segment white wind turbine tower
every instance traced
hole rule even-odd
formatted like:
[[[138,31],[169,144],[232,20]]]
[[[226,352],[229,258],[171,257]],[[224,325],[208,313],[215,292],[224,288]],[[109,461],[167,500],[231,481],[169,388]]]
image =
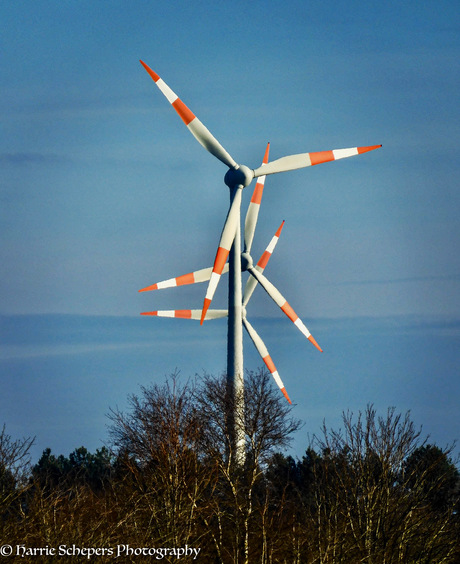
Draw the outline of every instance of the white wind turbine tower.
[[[288,395],[263,342],[246,318],[246,306],[257,283],[261,285],[275,302],[309,340],[321,351],[319,346],[303,323],[282,295],[264,275],[263,270],[279,236],[282,226],[255,267],[250,252],[266,175],[293,170],[360,154],[379,148],[381,145],[296,154],[268,162],[268,145],[262,165],[254,169],[237,163],[203,124],[183,102],[149,66],[140,61],[155,83],[202,146],[229,168],[223,180],[230,190],[230,206],[222,232],[213,267],[201,270],[149,286],[140,291],[152,290],[209,280],[202,310],[178,310],[150,312],[143,314],[173,317],[186,317],[200,320],[201,325],[205,320],[228,316],[227,376],[230,392],[235,401],[235,410],[231,424],[232,428],[234,459],[240,463],[244,461],[245,441],[242,423],[244,406],[242,398],[244,385],[242,329],[244,325],[267,366],[288,400]],[[228,310],[209,310],[211,303],[222,273],[229,270]],[[246,217],[244,235],[244,250],[241,254],[240,212],[243,188],[249,185],[254,178],[258,179]],[[246,270],[251,274],[243,297],[241,271]]]

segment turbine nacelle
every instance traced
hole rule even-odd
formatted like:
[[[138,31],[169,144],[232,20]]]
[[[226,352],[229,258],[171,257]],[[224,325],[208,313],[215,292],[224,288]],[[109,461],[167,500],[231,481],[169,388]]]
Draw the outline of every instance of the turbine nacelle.
[[[248,167],[244,165],[239,165],[238,168],[229,168],[224,178],[224,182],[230,189],[235,188],[239,186],[245,187],[249,185],[252,181],[254,177],[254,171]]]

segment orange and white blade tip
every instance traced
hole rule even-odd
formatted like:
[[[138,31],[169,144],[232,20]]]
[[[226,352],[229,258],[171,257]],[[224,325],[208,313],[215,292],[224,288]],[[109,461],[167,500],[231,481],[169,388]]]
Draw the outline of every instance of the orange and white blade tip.
[[[381,143],[380,145],[369,146],[363,147],[358,147],[358,154],[362,154],[382,147]]]
[[[282,230],[284,226],[285,222],[285,220],[283,220],[281,224],[275,234],[276,235],[274,236],[279,238]]]
[[[264,156],[263,160],[263,164],[267,164],[268,162],[269,156],[270,142],[268,142],[267,145]]]
[[[202,325],[204,321],[208,310],[211,303],[211,299],[205,298],[204,301],[201,318],[200,323],[200,325]]]
[[[324,352],[323,351],[314,338],[310,333],[310,337],[309,335],[308,339],[320,352]]]
[[[155,283],[154,285],[143,288],[138,290],[138,292],[143,292],[155,290],[157,289],[157,285]]]
[[[156,290],[158,289],[158,285],[157,284],[153,284],[153,285],[146,287],[142,289],[138,290],[138,292],[143,292]]]
[[[148,316],[153,316],[173,318],[177,318],[192,319],[192,310],[188,309],[189,310],[159,310],[148,312],[142,312],[141,315]]]
[[[156,82],[160,79],[159,75],[158,75],[146,64],[141,60],[140,61],[140,62],[151,77]]]
[[[283,394],[289,403],[290,404],[292,405],[292,401],[291,401],[285,388],[283,388],[285,387],[281,388],[281,390]]]

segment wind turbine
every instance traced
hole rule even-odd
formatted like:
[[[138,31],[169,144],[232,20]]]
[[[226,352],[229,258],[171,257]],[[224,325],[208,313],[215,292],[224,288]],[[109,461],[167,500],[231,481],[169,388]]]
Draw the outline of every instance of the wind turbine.
[[[288,402],[292,403],[276,368],[263,341],[248,320],[246,310],[248,304],[256,287],[259,282],[280,307],[297,326],[308,339],[321,351],[321,349],[311,334],[282,295],[268,280],[263,273],[277,244],[284,225],[283,221],[255,266],[250,253],[264,187],[265,176],[262,176],[256,184],[246,216],[244,236],[245,240],[245,246],[244,251],[241,255],[241,261],[245,270],[251,272],[252,276],[248,278],[242,300],[243,309],[242,316],[242,322],[260,355]],[[157,290],[209,281],[214,269],[210,267],[156,283],[138,291],[143,292]],[[159,310],[141,313],[140,315],[200,320],[202,316],[202,309],[186,309],[184,310]],[[205,315],[204,321],[228,317],[228,310],[222,310],[208,309]],[[268,163],[269,143],[265,153],[263,164]],[[228,262],[223,269],[222,274],[228,272]]]
[[[271,297],[305,335],[319,348],[316,342],[285,299],[279,292],[253,264],[250,251],[260,205],[249,206],[245,224],[245,250],[241,254],[241,227],[240,212],[243,189],[251,183],[254,178],[259,178],[263,188],[263,181],[266,175],[307,167],[364,153],[381,147],[381,145],[296,154],[268,162],[268,150],[261,166],[252,169],[242,164],[238,164],[228,152],[168,85],[144,62],[140,61],[157,86],[181,118],[189,130],[202,146],[228,167],[223,180],[230,190],[230,206],[221,236],[213,266],[210,271],[205,268],[209,281],[200,317],[200,323],[216,314],[211,312],[208,318],[207,313],[227,262],[229,259],[228,334],[227,372],[232,394],[235,398],[242,397],[243,384],[243,359],[242,330],[243,324],[253,339],[257,335],[246,319],[243,299],[241,275],[242,269],[247,270],[256,281],[260,283]],[[244,460],[244,436],[241,430],[236,429],[235,436],[236,459]],[[198,271],[197,277],[203,276],[202,271]],[[241,405],[235,410],[241,412]],[[236,414],[240,420],[242,413]],[[190,315],[197,316],[196,312]]]

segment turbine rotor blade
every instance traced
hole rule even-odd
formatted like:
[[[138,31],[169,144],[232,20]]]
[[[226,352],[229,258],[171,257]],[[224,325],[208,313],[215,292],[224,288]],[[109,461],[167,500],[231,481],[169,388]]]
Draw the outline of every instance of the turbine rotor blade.
[[[239,186],[235,193],[225,222],[211,275],[203,306],[201,324],[204,320],[207,311],[211,303],[222,273],[235,237],[240,217],[240,210],[243,186]]]
[[[349,148],[327,151],[305,153],[287,156],[268,163],[267,165],[261,166],[254,170],[254,176],[257,177],[264,175],[293,170],[331,161],[337,160],[357,155],[374,150],[381,147],[383,145],[374,145],[375,146]]]
[[[140,62],[163,94],[174,108],[192,134],[205,149],[216,157],[230,168],[238,168],[238,164],[197,117],[193,113],[160,77],[146,64],[141,60]]]
[[[263,341],[249,322],[246,318],[243,318],[243,323],[262,359],[275,380],[276,383],[289,403],[292,404],[284,385],[274,364]]]
[[[199,320],[201,319],[201,309],[188,309],[184,310],[160,310],[140,313],[145,316],[152,316],[172,318],[177,318]],[[228,316],[228,310],[208,310],[205,319],[206,321],[209,320],[221,318]]]
[[[319,345],[301,320],[287,301],[272,283],[262,274],[252,267],[253,268],[248,269],[251,275],[255,277],[269,295],[294,324],[315,347],[321,352],[323,352]]]
[[[163,289],[173,287],[203,282],[208,281],[211,277],[212,271],[212,267],[206,268],[160,282],[149,286],[139,290],[139,292],[143,292]],[[222,274],[228,272],[229,266],[226,262]]]
[[[259,273],[263,273],[264,270],[268,262],[269,261],[278,241],[285,222],[284,219],[283,221],[272,239],[256,265],[255,268]],[[248,278],[245,288],[243,296],[243,306],[246,306],[250,299],[255,288],[256,288],[258,281],[252,276]]]
[[[250,253],[251,248],[261,203],[265,180],[265,175],[258,178],[248,209],[245,221],[244,236],[244,252]],[[268,142],[261,168],[268,163],[270,142],[269,144]]]

